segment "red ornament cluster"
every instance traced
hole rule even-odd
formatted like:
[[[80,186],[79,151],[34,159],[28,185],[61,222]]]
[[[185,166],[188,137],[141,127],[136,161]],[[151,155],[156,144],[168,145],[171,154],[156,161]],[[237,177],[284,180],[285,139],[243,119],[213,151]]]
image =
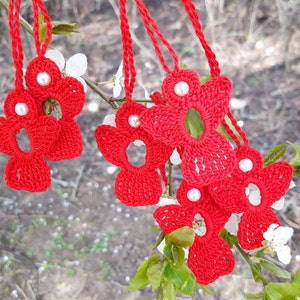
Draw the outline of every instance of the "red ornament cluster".
[[[44,158],[55,161],[71,159],[80,155],[82,151],[82,141],[80,129],[78,125],[73,118],[82,110],[85,98],[85,95],[82,84],[74,78],[70,77],[63,78],[60,71],[54,62],[49,59],[42,56],[32,60],[28,66],[25,77],[27,89],[17,89],[10,92],[7,96],[4,103],[4,110],[6,117],[0,117],[0,151],[7,155],[11,156],[6,166],[4,178],[8,186],[15,189],[33,192],[42,192],[47,190],[51,183],[50,169]],[[49,99],[55,99],[59,104],[61,109],[62,115],[59,120],[45,113],[42,105]],[[28,152],[22,150],[19,145],[17,140],[17,136],[23,128],[25,129],[30,143],[30,148]]]

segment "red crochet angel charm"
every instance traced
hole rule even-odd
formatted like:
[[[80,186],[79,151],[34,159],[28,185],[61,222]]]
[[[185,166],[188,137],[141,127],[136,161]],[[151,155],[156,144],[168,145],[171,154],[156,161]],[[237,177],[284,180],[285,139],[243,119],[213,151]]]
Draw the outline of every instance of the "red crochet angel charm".
[[[239,147],[235,150],[237,159],[237,165],[230,175],[225,179],[212,183],[209,187],[209,191],[219,206],[231,213],[243,213],[239,225],[237,236],[240,244],[244,249],[249,250],[262,246],[263,236],[271,224],[280,224],[280,222],[272,210],[271,206],[283,196],[288,189],[292,179],[293,167],[286,162],[278,162],[264,168],[261,154],[257,151],[248,147]]]
[[[6,117],[0,117],[0,151],[10,156],[5,171],[5,181],[9,187],[19,190],[25,190],[31,192],[43,192],[49,188],[51,180],[50,173],[50,169],[43,157],[51,148],[55,142],[60,132],[60,126],[55,118],[44,116],[38,116],[36,105],[34,100],[28,92],[24,90],[13,90],[7,96],[4,103],[4,110]],[[25,129],[28,135],[30,142],[30,148],[28,152],[23,151],[19,146],[16,136],[21,129]]]
[[[75,122],[74,117],[80,113],[83,107],[85,99],[84,89],[81,83],[76,79],[72,77],[63,77],[57,65],[51,60],[43,56],[39,56],[32,60],[29,64],[27,68],[25,77],[27,86],[29,91],[36,101],[40,115],[46,115],[43,107],[46,100],[53,99],[59,103],[61,109],[62,115],[58,121],[61,126],[60,134],[53,148],[46,155],[47,158],[51,160],[56,161],[77,157],[81,154],[83,145],[79,125]]]
[[[163,177],[164,175],[164,165],[169,158],[172,152],[172,148],[155,139],[140,126],[140,116],[143,111],[147,110],[146,106],[132,102],[126,102],[119,110],[116,115],[116,128],[108,125],[102,125],[97,128],[95,132],[96,139],[99,149],[105,158],[112,163],[120,167],[121,169],[116,178],[115,185],[115,192],[118,199],[126,205],[131,206],[136,206],[153,205],[157,203],[162,193],[161,181],[156,169],[160,169]],[[145,144],[146,150],[145,164],[140,167],[135,167],[129,163],[126,151],[130,143],[136,140],[140,140]]]
[[[230,213],[225,212],[216,205],[205,188],[195,185],[190,185],[184,180],[177,191],[177,200],[182,205],[168,205],[157,208],[154,213],[154,217],[165,234],[169,234],[173,231],[182,227],[187,226],[195,229],[195,239],[193,245],[189,248],[188,261],[188,266],[194,274],[198,283],[206,285],[214,281],[221,276],[231,273],[234,266],[234,257],[231,250],[224,240],[219,237],[219,233],[229,218]]]
[[[230,99],[231,83],[227,77],[221,76],[216,76],[201,86],[197,72],[189,70],[177,70],[168,75],[164,81],[162,87],[162,100],[166,103],[152,107],[144,112],[141,116],[141,123],[143,128],[156,138],[173,147],[183,147],[182,162],[182,172],[185,179],[189,184],[206,185],[217,179],[224,177],[233,169],[235,161],[234,151],[228,141],[220,134],[216,130],[223,119],[228,110],[228,104]],[[196,110],[199,114],[204,126],[203,133],[198,137],[193,137],[188,131],[185,124],[187,116],[191,109]],[[158,103],[157,92],[154,100]]]

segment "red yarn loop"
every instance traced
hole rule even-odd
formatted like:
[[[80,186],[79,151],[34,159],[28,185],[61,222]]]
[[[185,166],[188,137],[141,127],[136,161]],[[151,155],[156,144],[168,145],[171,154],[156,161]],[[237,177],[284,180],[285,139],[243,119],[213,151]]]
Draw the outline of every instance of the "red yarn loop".
[[[171,45],[169,43],[161,32],[158,26],[154,20],[151,16],[148,9],[147,9],[142,0],[136,0],[136,3],[143,21],[144,23],[145,28],[152,42],[153,46],[162,66],[167,73],[171,73],[171,69],[168,66],[166,62],[162,52],[160,48],[159,43],[155,37],[155,33],[156,34],[161,42],[165,47],[168,51],[169,53],[172,57],[174,65],[174,69],[179,69],[179,59],[175,51]]]
[[[19,17],[20,13],[21,0],[10,0],[9,4],[8,19],[9,30],[11,39],[12,56],[15,68],[15,89],[23,89],[23,57],[24,59],[23,53],[23,49],[21,40],[20,25]]]
[[[212,77],[214,77],[219,76],[221,71],[220,70],[218,62],[215,54],[212,50],[210,46],[208,44],[203,33],[203,32],[199,16],[197,12],[194,4],[192,0],[182,0],[182,2],[188,15],[191,22],[194,28],[195,32],[198,37],[201,44],[203,48],[210,67],[210,73]]]
[[[34,37],[37,55],[41,56],[45,55],[47,49],[51,41],[52,33],[52,27],[51,20],[42,0],[32,0],[33,7],[34,21]],[[46,31],[45,38],[43,42],[40,39],[40,28],[41,30],[39,19],[39,11],[43,17],[46,27]]]
[[[126,99],[128,101],[132,101],[132,95],[135,83],[136,77],[136,72],[134,64],[134,54],[131,35],[130,30],[129,22],[127,16],[126,4],[126,0],[120,0],[120,27],[122,36],[123,52],[123,57],[124,79],[124,87]]]

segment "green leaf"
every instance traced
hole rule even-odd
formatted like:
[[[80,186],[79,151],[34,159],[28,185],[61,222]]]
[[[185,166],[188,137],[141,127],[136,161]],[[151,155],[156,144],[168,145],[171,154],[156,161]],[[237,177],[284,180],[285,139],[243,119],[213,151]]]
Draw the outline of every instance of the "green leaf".
[[[163,276],[165,264],[164,263],[162,260],[157,261],[159,262],[151,261],[147,269],[147,274],[149,281],[152,286],[152,289],[153,291],[157,289],[161,284],[161,283]]]
[[[300,296],[300,286],[299,284],[291,283],[269,283],[266,287],[266,293],[270,300],[282,300],[295,299]]]
[[[265,296],[265,292],[260,292],[262,293],[252,294],[246,294],[246,298],[249,299],[264,299]]]
[[[252,271],[253,278],[255,282],[261,282],[262,280],[262,278],[261,267],[259,263],[254,264],[250,265],[251,273]]]
[[[127,289],[132,292],[136,291],[146,286],[150,283],[147,273],[148,268],[151,263],[157,263],[160,259],[158,255],[159,254],[156,254],[154,255],[142,263],[138,269],[136,274],[129,282],[129,286],[127,286]]]
[[[162,230],[161,232],[160,230],[160,234],[158,238],[153,246],[152,250],[155,250],[161,243],[164,239],[165,237],[165,235]]]
[[[176,289],[174,285],[170,280],[169,282],[165,283],[167,284],[163,286],[163,292],[164,300],[176,300]]]
[[[204,128],[204,123],[201,117],[199,112],[193,108],[192,108],[188,110],[188,111],[185,118],[185,126],[191,136],[197,139],[201,138],[202,134],[203,136]]]
[[[169,243],[179,246],[183,247],[187,247],[192,245],[194,241],[195,235],[194,230],[191,228],[187,226],[185,226],[183,227],[178,229],[167,235],[167,239]]]
[[[46,25],[44,21],[44,16],[41,14],[40,13],[38,17],[39,29],[39,39],[42,44],[45,40],[46,36]]]
[[[203,84],[210,80],[212,78],[211,75],[207,75],[209,76],[201,76],[200,79],[200,83]]]
[[[277,161],[284,156],[285,153],[287,148],[287,145],[283,144],[278,144],[280,145],[275,146],[266,156],[264,159],[264,166],[267,166]]]
[[[188,280],[184,282],[179,290],[180,293],[188,295],[193,295],[197,286],[197,284],[196,280],[194,276],[191,276]]]
[[[238,245],[238,240],[236,236],[232,234],[224,228],[224,230],[223,228],[219,234],[220,237],[228,244],[230,248],[233,248],[233,246]]]
[[[295,283],[300,284],[300,269],[299,267],[294,276],[293,283]]]
[[[283,269],[272,262],[266,259],[261,258],[260,261],[261,266],[269,272],[277,277],[287,279],[291,279],[291,274],[287,271],[284,269]]]
[[[182,247],[174,246],[173,245],[171,252],[172,250],[173,262],[173,267],[178,269],[179,268],[184,264],[185,258],[185,252]]]
[[[191,273],[189,269],[184,265],[179,269],[175,269],[169,264],[167,264],[165,268],[165,274],[167,281],[172,281],[177,288],[181,288],[185,281],[189,280],[191,277]]]
[[[288,142],[288,144],[292,146],[296,152],[295,156],[291,159],[289,163],[294,167],[294,176],[300,177],[300,145],[295,144]]]
[[[73,33],[78,33],[80,32],[78,28],[78,24],[76,23],[69,23],[71,24],[56,21],[54,22],[52,22],[52,33],[58,35],[70,36]]]

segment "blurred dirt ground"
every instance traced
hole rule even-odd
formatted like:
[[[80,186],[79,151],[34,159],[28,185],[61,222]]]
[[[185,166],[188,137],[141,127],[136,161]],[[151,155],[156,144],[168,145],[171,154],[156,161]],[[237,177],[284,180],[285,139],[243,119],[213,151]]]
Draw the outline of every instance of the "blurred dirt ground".
[[[105,160],[98,151],[94,137],[94,130],[112,109],[93,92],[88,90],[84,111],[76,118],[81,127],[84,143],[83,155],[75,160],[56,163],[49,162],[52,170],[52,186],[46,193],[33,194],[8,188],[3,181],[3,174],[7,158],[0,155],[0,299],[29,299],[58,300],[80,299],[84,300],[101,299],[147,300],[155,299],[155,294],[147,288],[141,292],[130,294],[125,287],[144,258],[152,254],[151,248],[157,236],[148,229],[156,225],[152,216],[153,208],[131,208],[123,206],[114,196],[113,183],[118,170]],[[194,0],[199,10],[207,38],[217,56],[223,73],[229,76],[233,82],[232,108],[237,119],[242,120],[252,146],[265,154],[275,145],[289,141],[300,144],[300,40],[299,21],[300,1],[276,0],[239,1],[225,0],[206,1]],[[111,81],[121,61],[121,46],[116,0],[53,0],[46,2],[50,9],[53,19],[79,23],[80,33],[69,37],[54,37],[52,47],[61,51],[66,58],[80,51],[87,55],[89,64],[86,76],[95,82]],[[182,63],[204,75],[208,74],[206,60],[179,0],[145,1],[165,35],[179,54]],[[144,98],[144,87],[150,92],[159,88],[164,75],[155,56],[152,46],[145,34],[136,10],[129,1],[129,12],[135,45],[138,80],[135,97]],[[198,292],[194,299],[245,299],[244,293],[260,290],[252,283],[250,272],[238,255],[234,273],[215,282],[211,287],[215,294],[214,298]],[[290,245],[293,252],[293,261],[287,268],[294,272],[300,265],[300,187],[288,191],[285,208],[278,214],[283,223],[294,228],[294,238]],[[3,101],[7,92],[13,88],[14,71],[10,55],[10,43],[7,31],[5,10],[0,6],[0,96]],[[32,38],[23,32],[26,64],[34,55]],[[23,1],[22,15],[30,21],[29,1]],[[106,93],[112,94],[112,82],[100,85]],[[174,185],[178,184],[181,178],[178,174],[174,180]],[[287,160],[294,154],[289,148]]]

